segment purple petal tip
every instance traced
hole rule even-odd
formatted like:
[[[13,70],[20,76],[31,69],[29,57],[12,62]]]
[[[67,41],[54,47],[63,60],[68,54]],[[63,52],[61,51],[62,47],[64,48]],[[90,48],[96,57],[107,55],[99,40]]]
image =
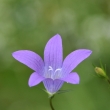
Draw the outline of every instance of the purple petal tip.
[[[61,39],[61,36],[58,34],[57,34],[53,36],[52,39]]]
[[[91,54],[93,52],[90,50],[87,51]]]
[[[19,50],[14,52],[13,51],[12,55],[14,58],[20,54],[20,52],[26,51],[24,50]]]

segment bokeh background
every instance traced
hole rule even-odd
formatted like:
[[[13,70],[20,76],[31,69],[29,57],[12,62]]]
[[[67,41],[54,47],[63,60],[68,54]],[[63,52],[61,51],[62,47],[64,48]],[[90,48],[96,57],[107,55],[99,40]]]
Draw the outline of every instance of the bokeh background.
[[[106,64],[108,76],[110,73],[110,0],[0,0],[0,110],[51,110],[49,106],[49,102],[48,95],[43,91],[44,87],[42,83],[37,86],[30,88],[28,85],[28,79],[30,75],[33,71],[24,65],[16,61],[12,56],[11,53],[17,50],[26,49],[34,51],[39,54],[43,59],[43,53],[45,45],[49,38],[58,33],[62,36],[64,52],[64,57],[72,51],[76,49],[85,48],[90,49],[94,52],[90,57],[81,63],[74,71],[78,72],[80,76],[81,80],[79,85],[73,85],[65,83],[61,89],[72,89],[73,91],[66,93],[58,95],[54,98],[53,103],[55,110],[110,110],[110,85],[104,80],[96,76],[92,63],[99,67],[99,59],[101,59],[104,65]]]

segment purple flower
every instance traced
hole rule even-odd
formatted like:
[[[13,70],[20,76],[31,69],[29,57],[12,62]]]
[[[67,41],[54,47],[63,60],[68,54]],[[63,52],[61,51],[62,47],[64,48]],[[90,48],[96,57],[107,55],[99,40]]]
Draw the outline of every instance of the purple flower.
[[[43,83],[48,93],[51,95],[55,94],[62,86],[64,82],[70,83],[73,84],[79,84],[80,79],[78,74],[75,72],[71,72],[75,67],[85,59],[90,56],[90,55],[92,52],[91,50],[83,49],[76,50],[70,53],[63,61],[63,57],[62,40],[59,34],[57,34],[51,38],[47,43],[44,50],[44,62],[42,59],[39,55],[29,50],[20,50],[13,53],[12,56],[17,60],[22,63],[26,65],[30,68],[36,72],[34,72],[32,73],[29,79],[28,83],[30,87],[34,86],[38,84],[43,81]]]

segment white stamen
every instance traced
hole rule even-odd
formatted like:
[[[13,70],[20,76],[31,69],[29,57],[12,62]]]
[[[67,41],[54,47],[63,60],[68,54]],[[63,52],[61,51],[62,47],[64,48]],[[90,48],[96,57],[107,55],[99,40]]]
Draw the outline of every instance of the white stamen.
[[[61,71],[61,68],[59,68],[55,70],[55,74],[57,71]]]
[[[59,68],[55,70],[54,75],[54,79],[56,79],[60,78],[61,74],[61,68]]]
[[[45,75],[46,78],[50,78],[54,80],[57,79],[59,79],[61,76],[61,68],[59,68],[54,71],[54,70],[50,65],[49,68],[46,74]]]
[[[54,69],[50,66],[49,67],[49,71],[52,70]]]

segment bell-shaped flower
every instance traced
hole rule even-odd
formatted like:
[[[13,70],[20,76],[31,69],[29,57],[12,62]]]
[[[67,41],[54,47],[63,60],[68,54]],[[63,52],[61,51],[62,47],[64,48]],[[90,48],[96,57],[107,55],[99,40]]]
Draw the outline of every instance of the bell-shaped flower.
[[[40,82],[44,82],[43,83],[45,87],[47,92],[51,95],[55,94],[62,86],[64,82],[70,83],[73,84],[79,84],[80,80],[79,76],[76,72],[72,72],[73,69],[75,69],[75,67],[85,59],[90,56],[90,55],[92,52],[91,50],[85,49],[79,49],[72,52],[63,60],[63,55],[62,40],[59,34],[57,34],[51,38],[47,43],[44,50],[44,62],[42,59],[38,54],[29,50],[19,50],[12,53],[12,55],[15,59],[24,64],[33,70],[35,71],[30,75],[30,77],[28,83],[30,87],[34,86],[40,83]]]

